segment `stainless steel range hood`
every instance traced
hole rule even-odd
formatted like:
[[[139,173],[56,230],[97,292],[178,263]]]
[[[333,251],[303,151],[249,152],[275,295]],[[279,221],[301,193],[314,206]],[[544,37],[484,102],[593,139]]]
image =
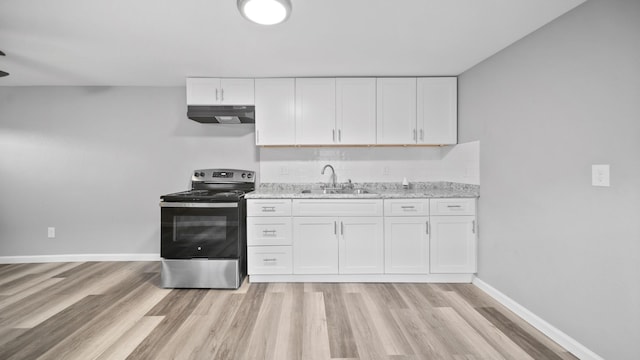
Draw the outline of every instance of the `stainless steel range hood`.
[[[251,105],[243,106],[233,106],[225,105],[215,106],[193,105],[188,106],[187,116],[193,120],[202,123],[237,124],[251,124],[255,123],[255,106]]]

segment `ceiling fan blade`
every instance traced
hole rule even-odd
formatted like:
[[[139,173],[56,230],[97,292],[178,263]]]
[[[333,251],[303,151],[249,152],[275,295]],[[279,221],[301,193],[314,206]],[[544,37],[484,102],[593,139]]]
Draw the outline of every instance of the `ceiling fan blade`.
[[[0,70],[0,77],[4,77],[9,75],[9,73],[5,72]]]

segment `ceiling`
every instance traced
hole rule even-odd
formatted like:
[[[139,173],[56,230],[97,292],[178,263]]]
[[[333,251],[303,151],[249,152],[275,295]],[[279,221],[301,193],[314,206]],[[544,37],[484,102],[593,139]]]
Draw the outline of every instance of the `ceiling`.
[[[241,17],[233,0],[0,0],[0,49],[8,56],[0,58],[0,69],[12,74],[0,79],[0,86],[25,85],[183,86],[185,76],[238,77],[458,75],[473,66],[578,5],[585,0],[293,0],[293,13],[286,23],[269,27],[253,24]]]

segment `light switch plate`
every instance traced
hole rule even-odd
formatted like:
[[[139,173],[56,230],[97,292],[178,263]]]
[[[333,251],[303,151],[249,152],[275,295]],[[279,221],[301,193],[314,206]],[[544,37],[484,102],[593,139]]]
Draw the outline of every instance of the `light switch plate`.
[[[610,164],[593,164],[592,167],[592,186],[609,187],[610,185]]]
[[[47,231],[48,237],[49,238],[55,238],[55,227],[48,227]]]

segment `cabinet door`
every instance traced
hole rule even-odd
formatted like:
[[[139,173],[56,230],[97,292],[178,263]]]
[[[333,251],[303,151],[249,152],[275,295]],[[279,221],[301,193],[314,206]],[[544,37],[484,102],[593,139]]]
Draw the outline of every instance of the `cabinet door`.
[[[423,144],[457,144],[457,78],[453,77],[442,77],[440,78],[419,78],[417,81],[417,113],[418,135],[418,143]]]
[[[296,80],[296,144],[334,144],[337,140],[337,134],[335,124],[335,78],[300,78]]]
[[[333,217],[293,217],[293,274],[338,274],[338,220]]]
[[[229,105],[255,105],[254,94],[254,79],[220,79],[220,104]]]
[[[295,83],[293,78],[279,78],[277,79],[255,79],[255,106],[256,116],[255,120],[256,132],[256,145],[295,145]]]
[[[338,78],[336,81],[336,107],[337,143],[348,145],[359,144],[375,144],[376,140],[376,78]]]
[[[217,105],[219,101],[220,92],[219,94],[220,79],[216,78],[186,78],[187,105]]]
[[[476,273],[476,245],[475,216],[431,216],[430,220],[431,224],[430,255],[431,273]]]
[[[385,218],[385,235],[384,239],[385,247],[385,273],[394,274],[426,274],[429,270],[429,243],[428,224],[429,218],[425,216],[418,217],[389,217]]]
[[[339,269],[341,274],[382,274],[384,271],[384,264],[383,259],[384,255],[383,242],[383,222],[382,217],[344,217],[339,220]]]
[[[416,116],[416,78],[377,78],[377,144],[415,144],[417,139]]]

